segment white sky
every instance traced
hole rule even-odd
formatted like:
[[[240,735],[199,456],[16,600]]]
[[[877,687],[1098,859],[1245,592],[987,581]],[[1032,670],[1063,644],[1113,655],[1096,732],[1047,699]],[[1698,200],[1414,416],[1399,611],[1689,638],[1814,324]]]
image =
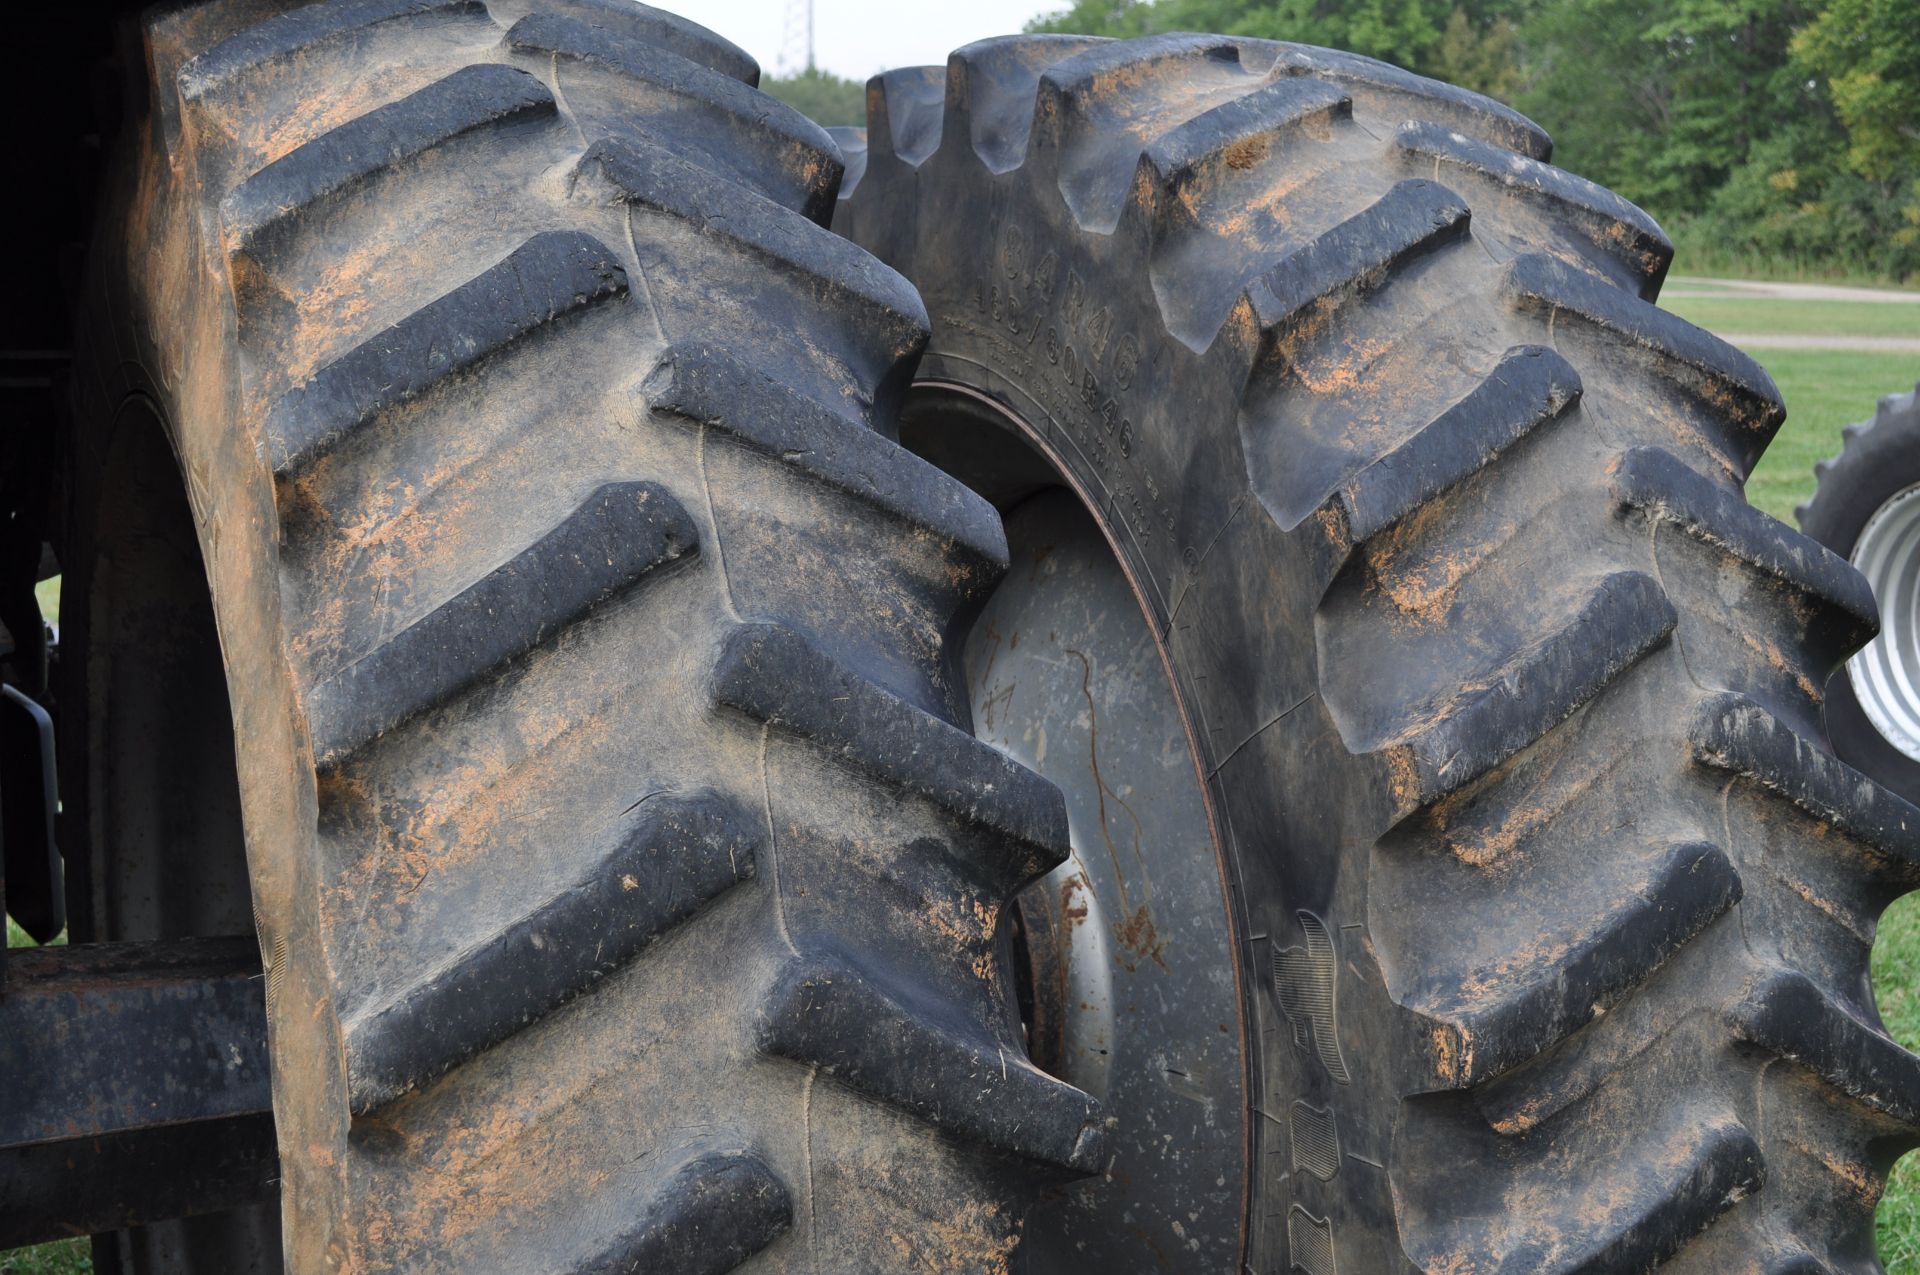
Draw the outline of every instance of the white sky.
[[[1017,33],[1032,16],[1067,8],[1066,0],[814,0],[816,61],[822,68],[861,82],[879,70],[912,65],[943,65],[950,50],[985,36]],[[718,32],[748,51],[760,64],[764,75],[787,73],[804,64],[806,0],[648,0]]]

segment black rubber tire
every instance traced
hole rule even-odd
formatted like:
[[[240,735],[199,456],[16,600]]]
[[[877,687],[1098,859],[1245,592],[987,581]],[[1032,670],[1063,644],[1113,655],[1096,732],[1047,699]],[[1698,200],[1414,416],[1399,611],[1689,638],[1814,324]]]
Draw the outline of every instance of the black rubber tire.
[[[1803,530],[1842,558],[1850,558],[1865,524],[1884,503],[1903,490],[1920,483],[1920,391],[1881,398],[1874,418],[1844,428],[1840,454],[1815,466],[1816,487],[1812,496],[1795,510]],[[1829,737],[1839,757],[1911,801],[1920,801],[1920,764],[1892,745],[1864,713],[1847,672],[1841,668],[1826,683],[1825,721]]]
[[[1091,1099],[1028,1065],[993,960],[1002,902],[1065,852],[1059,792],[971,737],[949,673],[948,630],[1005,568],[1005,539],[992,507],[888,437],[926,333],[923,307],[904,280],[826,229],[842,165],[825,133],[752,87],[758,72],[741,51],[680,18],[615,0],[338,0],[297,8],[239,0],[155,12],[143,30],[151,85],[95,256],[78,378],[82,422],[107,422],[146,402],[147,455],[177,456],[210,589],[231,706],[250,890],[266,973],[286,1266],[293,1271],[867,1271],[1000,1271],[1034,1192],[1101,1166],[1107,1126]]]
[[[1867,982],[1868,951],[1879,911],[1920,880],[1920,812],[1837,762],[1822,740],[1818,685],[1873,628],[1873,602],[1847,563],[1744,503],[1742,482],[1784,415],[1773,382],[1745,355],[1652,306],[1672,249],[1653,221],[1621,199],[1548,165],[1545,134],[1498,104],[1358,57],[1284,44],[1183,34],[1118,43],[1060,36],[989,40],[869,84],[869,129],[842,137],[852,175],[835,224],[918,286],[934,326],[921,378],[999,401],[1027,424],[1103,517],[1165,643],[1197,745],[1236,900],[1249,1079],[1245,1270],[1491,1272],[1876,1270],[1873,1206],[1920,1113],[1920,1062],[1885,1034]],[[917,437],[910,407],[901,438],[932,456],[966,439]]]

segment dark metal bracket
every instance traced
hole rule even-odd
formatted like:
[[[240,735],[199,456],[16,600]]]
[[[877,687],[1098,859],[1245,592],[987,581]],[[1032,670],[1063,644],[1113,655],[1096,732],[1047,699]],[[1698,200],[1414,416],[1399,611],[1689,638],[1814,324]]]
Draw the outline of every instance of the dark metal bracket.
[[[271,1117],[263,979],[256,941],[249,936],[14,950],[0,1008],[0,1249],[224,1209],[274,1196],[279,1174]]]

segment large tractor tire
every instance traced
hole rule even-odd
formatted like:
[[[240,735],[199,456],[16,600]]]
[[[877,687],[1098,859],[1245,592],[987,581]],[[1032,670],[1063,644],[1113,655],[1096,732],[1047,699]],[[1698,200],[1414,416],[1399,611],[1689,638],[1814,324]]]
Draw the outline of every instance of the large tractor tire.
[[[295,1272],[999,1271],[1036,1190],[1102,1168],[1109,1127],[1092,1099],[1030,1065],[994,960],[1002,902],[1066,851],[1060,793],[970,734],[948,635],[1007,566],[1004,533],[990,505],[891,440],[927,327],[921,302],[900,276],[827,229],[843,164],[826,133],[757,91],[751,60],[682,19],[616,0],[338,0],[302,7],[235,1],[159,10],[144,26],[145,81],[89,287],[68,543],[76,640],[72,696],[97,722],[71,761],[70,819],[89,836],[85,927],[97,939],[256,928],[264,956],[286,1266]],[[213,1257],[162,1244],[131,1265],[229,1273],[274,1265],[274,1252],[230,1242]],[[206,622],[179,618],[203,578]]]
[[[1874,600],[1847,562],[1748,506],[1741,485],[1784,415],[1774,384],[1751,359],[1652,305],[1672,251],[1657,225],[1627,202],[1552,166],[1542,130],[1498,104],[1360,57],[1268,41],[1180,35],[1121,42],[1042,36],[987,41],[870,83],[868,129],[842,136],[850,168],[835,226],[914,282],[933,326],[900,437],[1003,507],[1017,563],[968,651],[976,726],[1065,787],[1076,857],[1022,906],[1027,1019],[1039,1061],[1103,1099],[1117,1124],[1115,1166],[1038,1214],[1024,1252],[1031,1270],[1476,1273],[1876,1271],[1873,1215],[1886,1173],[1920,1118],[1920,1063],[1882,1029],[1866,974],[1877,915],[1920,880],[1920,812],[1834,757],[1821,730],[1821,686],[1875,628]],[[1108,708],[1140,713],[1146,672],[1165,680],[1171,720],[1144,759],[1124,756]],[[1076,579],[1104,543],[1115,580],[1050,611],[1033,580]],[[1166,837],[1142,775],[1173,793],[1170,767],[1184,771],[1197,821]],[[1033,648],[1050,684],[1001,677],[1006,661]],[[1104,638],[1120,605],[1135,610],[1140,641]]]
[[[1816,465],[1817,484],[1813,496],[1795,511],[1805,532],[1850,562],[1866,576],[1881,607],[1882,631],[1827,681],[1826,726],[1839,757],[1911,801],[1920,801],[1920,547],[1920,390],[1883,397],[1873,418],[1845,428],[1840,454]]]

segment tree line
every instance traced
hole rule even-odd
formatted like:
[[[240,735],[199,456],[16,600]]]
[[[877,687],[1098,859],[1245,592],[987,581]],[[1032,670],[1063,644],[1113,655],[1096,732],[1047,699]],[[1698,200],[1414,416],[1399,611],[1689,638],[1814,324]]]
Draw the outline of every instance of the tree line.
[[[1555,161],[1621,193],[1657,216],[1676,240],[1683,268],[1920,280],[1920,0],[1313,0],[1076,0],[1072,7],[1030,24],[1030,30],[1128,37],[1179,31],[1202,31],[1299,41],[1355,51],[1488,94],[1528,114],[1555,136]],[[766,86],[827,125],[864,123],[862,86],[816,70]]]

